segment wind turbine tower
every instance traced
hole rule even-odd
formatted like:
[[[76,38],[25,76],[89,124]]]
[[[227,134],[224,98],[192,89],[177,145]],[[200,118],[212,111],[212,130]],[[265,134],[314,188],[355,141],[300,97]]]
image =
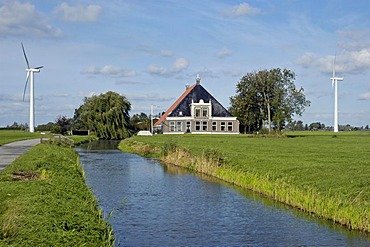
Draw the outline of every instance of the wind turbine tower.
[[[332,78],[330,78],[332,81],[332,87],[334,87],[334,132],[338,132],[338,81],[343,81],[343,78],[337,77],[336,78],[335,72],[335,68],[336,56],[334,57],[333,70],[333,74]]]
[[[29,79],[30,81],[30,109],[29,128],[29,132],[33,133],[34,131],[34,106],[34,72],[39,73],[41,68],[43,68],[43,66],[41,66],[33,68],[30,67],[26,54],[23,44],[22,42],[21,44],[23,53],[26,61],[27,67],[26,71],[27,71],[26,81],[23,96],[23,102],[24,100],[28,82]]]

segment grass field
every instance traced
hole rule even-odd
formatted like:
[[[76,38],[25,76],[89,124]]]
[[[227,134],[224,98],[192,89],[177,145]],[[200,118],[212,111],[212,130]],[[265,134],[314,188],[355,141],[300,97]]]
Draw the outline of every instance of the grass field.
[[[18,130],[0,130],[0,146],[12,142],[24,140],[38,138],[45,138],[52,139],[51,141],[57,142],[59,141],[59,137],[54,137],[54,134],[50,133],[48,133],[41,135],[40,132],[31,133],[29,132]],[[93,141],[99,139],[95,136],[92,135],[88,136],[72,136],[68,137],[68,138],[73,140],[74,144],[74,145],[78,145],[82,143]]]
[[[40,138],[41,137],[40,133],[37,132],[33,133],[28,132],[19,130],[0,130],[0,146],[11,142],[30,139],[36,138]]]
[[[121,148],[125,150],[133,151],[138,142],[148,144],[153,147],[161,147],[161,151],[157,148],[157,158],[167,147],[178,147],[183,150],[183,155],[176,151],[177,156],[182,157],[182,161],[173,161],[180,163],[202,163],[198,161],[189,161],[194,157],[206,157],[210,154],[216,154],[218,160],[222,160],[222,165],[210,170],[198,167],[197,164],[187,165],[192,169],[208,173],[227,181],[261,193],[280,201],[327,219],[331,219],[352,229],[358,229],[370,232],[370,131],[337,133],[327,132],[291,132],[285,133],[285,137],[254,137],[243,135],[157,135],[151,137],[136,137],[122,141]],[[143,154],[152,152],[146,147],[138,151]]]

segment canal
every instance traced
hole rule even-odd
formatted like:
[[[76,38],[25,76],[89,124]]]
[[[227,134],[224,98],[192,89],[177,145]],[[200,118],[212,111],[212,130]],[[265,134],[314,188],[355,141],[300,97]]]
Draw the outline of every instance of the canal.
[[[349,231],[330,222],[310,217],[303,213],[271,200],[221,182],[206,176],[191,173],[183,168],[165,165],[156,160],[122,152],[116,149],[117,142],[100,141],[85,145],[76,149],[80,156],[80,162],[84,169],[86,176],[86,182],[92,190],[105,214],[114,229],[117,245],[124,246],[370,246],[370,240],[368,235],[362,233]]]

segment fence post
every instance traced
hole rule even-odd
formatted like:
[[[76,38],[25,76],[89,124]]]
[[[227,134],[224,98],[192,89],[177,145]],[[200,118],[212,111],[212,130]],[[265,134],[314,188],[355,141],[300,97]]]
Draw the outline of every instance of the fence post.
[[[40,139],[40,143],[44,142],[43,141],[43,135],[45,135],[45,132],[41,132],[40,135],[41,133]]]

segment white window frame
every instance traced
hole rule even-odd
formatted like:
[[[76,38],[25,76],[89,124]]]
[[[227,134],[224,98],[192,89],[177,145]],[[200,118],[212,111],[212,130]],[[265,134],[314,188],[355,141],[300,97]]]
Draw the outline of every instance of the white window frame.
[[[172,132],[176,131],[175,130],[175,122],[174,121],[170,121],[169,127],[169,131]]]
[[[214,121],[212,123],[212,131],[217,131],[217,123],[218,122]]]
[[[202,126],[201,129],[202,127],[201,131],[208,131],[208,122],[207,121],[203,121],[202,124]]]
[[[183,122],[179,121],[175,124],[178,124],[176,125],[177,127],[177,131],[180,132],[182,131],[182,123]]]
[[[196,121],[195,124],[195,130],[197,131],[201,131],[201,122],[200,121]]]
[[[202,117],[204,118],[208,118],[208,106],[207,108],[203,107],[202,110]]]
[[[224,132],[226,131],[226,122],[221,122],[220,125],[220,130]]]
[[[201,117],[201,108],[195,108],[195,117]]]
[[[228,132],[232,132],[233,130],[233,122],[228,122],[227,125],[227,130]]]

